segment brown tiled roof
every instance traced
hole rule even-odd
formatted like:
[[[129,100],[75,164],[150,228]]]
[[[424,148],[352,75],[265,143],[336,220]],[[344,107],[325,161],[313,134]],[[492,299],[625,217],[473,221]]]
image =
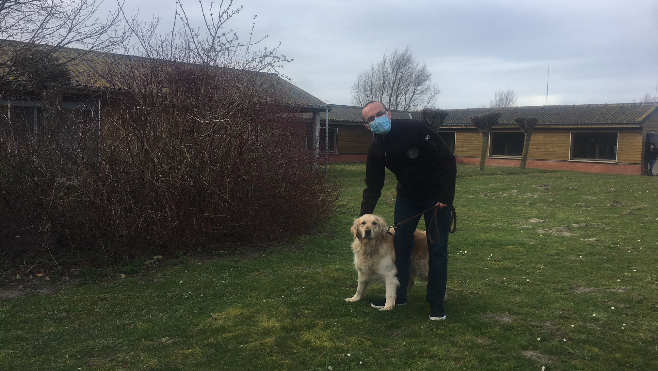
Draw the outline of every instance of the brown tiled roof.
[[[104,72],[111,70],[127,70],[135,63],[146,65],[150,63],[160,63],[164,61],[134,56],[69,48],[59,48],[54,55],[66,64],[71,76],[73,86],[95,89],[121,89],[121,86],[113,86],[103,78]],[[319,107],[327,104],[274,73],[242,71],[255,75],[257,83],[261,84],[266,90],[275,93],[277,97],[292,105]],[[0,63],[7,61],[12,56],[12,49],[24,47],[26,44],[8,40],[0,40]]]
[[[363,124],[363,119],[361,113],[362,107],[342,105],[330,105],[331,109],[329,113],[329,119],[333,122],[354,123]],[[410,119],[410,113],[405,111],[401,111],[391,110],[392,118],[397,119]],[[325,113],[321,111],[321,120],[325,120]]]
[[[517,125],[513,120],[516,116],[535,117],[539,120],[538,125],[640,125],[644,119],[658,108],[658,103],[623,103],[621,104],[599,104],[577,105],[532,106],[522,107],[490,108],[462,109],[456,109],[446,110],[449,114],[443,126],[472,126],[469,117],[475,115],[487,112],[501,112],[499,121],[500,125]],[[420,116],[415,111],[414,116]]]
[[[561,105],[496,108],[448,109],[448,116],[443,126],[448,127],[463,126],[468,127],[472,126],[469,117],[475,115],[494,111],[502,113],[499,122],[500,126],[510,125],[517,126],[513,119],[518,116],[535,117],[539,120],[538,125],[572,126],[577,125],[611,125],[634,126],[640,125],[646,117],[658,108],[658,103],[624,103],[620,104]],[[330,105],[329,119],[333,122],[354,123],[362,123],[361,107],[341,105]],[[410,112],[398,111],[392,111],[393,118],[405,119],[409,117]],[[411,116],[415,119],[420,119],[420,112],[411,112]],[[324,112],[321,112],[321,120],[324,120]]]

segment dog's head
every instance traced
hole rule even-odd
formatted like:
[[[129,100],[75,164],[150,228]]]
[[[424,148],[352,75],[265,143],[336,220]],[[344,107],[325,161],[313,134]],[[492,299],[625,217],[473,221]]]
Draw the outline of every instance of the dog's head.
[[[371,214],[366,214],[356,219],[351,229],[354,238],[359,240],[366,239],[374,239],[381,236],[387,232],[387,226],[386,221],[382,218],[378,216]]]

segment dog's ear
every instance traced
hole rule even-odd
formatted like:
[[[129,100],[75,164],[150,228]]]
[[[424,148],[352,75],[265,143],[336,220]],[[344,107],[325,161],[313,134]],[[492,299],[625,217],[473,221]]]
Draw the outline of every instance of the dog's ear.
[[[376,220],[379,227],[382,233],[386,233],[388,227],[384,218],[377,216],[377,218]]]
[[[355,239],[357,239],[361,240],[362,238],[360,231],[358,227],[359,222],[360,218],[358,218],[354,220],[354,223],[351,229],[351,231]]]

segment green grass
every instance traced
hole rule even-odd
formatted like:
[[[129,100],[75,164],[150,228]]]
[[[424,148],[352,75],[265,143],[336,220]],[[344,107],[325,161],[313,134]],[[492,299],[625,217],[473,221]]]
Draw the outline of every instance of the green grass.
[[[365,169],[359,164],[331,168],[341,181],[343,192],[338,212],[323,226],[298,226],[315,232],[283,246],[256,250],[251,254],[211,260],[187,257],[176,261],[158,260],[146,271],[72,283],[55,295],[35,295],[0,300],[0,370],[354,370],[542,370],[658,370],[658,178],[489,167],[482,173],[472,166],[459,166],[456,202],[459,229],[451,238],[446,322],[430,322],[422,283],[413,288],[408,305],[386,313],[370,309],[369,300],[383,296],[384,288],[377,284],[362,302],[346,303],[343,299],[352,296],[356,287],[356,273],[352,265],[349,228],[359,209]],[[376,212],[391,221],[395,181],[391,174]]]

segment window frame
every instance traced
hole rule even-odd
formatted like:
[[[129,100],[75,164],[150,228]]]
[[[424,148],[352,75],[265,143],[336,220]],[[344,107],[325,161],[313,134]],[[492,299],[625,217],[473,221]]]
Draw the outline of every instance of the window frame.
[[[456,148],[456,131],[443,131],[439,129],[438,133],[446,143],[447,145],[451,150],[453,155],[455,154]],[[444,137],[443,139],[444,134],[448,135],[452,134],[452,142],[446,141]]]
[[[1,101],[0,106],[3,111],[3,123],[7,126],[2,129],[6,131],[6,135],[14,140],[20,141],[33,139],[40,129],[42,125],[43,113],[42,102],[38,101]],[[17,115],[19,110],[25,113],[31,111],[29,119],[24,115]]]
[[[525,139],[525,134],[520,131],[497,131],[493,132],[490,132],[489,137],[489,145],[488,154],[490,158],[505,158],[520,159],[522,156]],[[500,154],[493,154],[494,146],[494,136],[503,134],[511,134],[518,135],[521,140],[520,152],[518,155]]]
[[[570,144],[569,161],[582,162],[617,163],[618,159],[619,131],[614,131],[601,130],[599,131],[570,131]],[[614,153],[614,159],[606,158],[596,158],[578,157],[574,157],[574,136],[579,136],[582,135],[592,135],[596,136],[607,135],[615,135],[615,143],[612,149]]]
[[[328,144],[329,144],[329,148],[328,152],[325,148],[325,145],[327,142],[325,139],[326,135],[326,127],[321,127],[319,133],[318,144],[319,152],[323,154],[338,154],[337,142],[338,132],[338,127],[328,127],[330,134]]]

